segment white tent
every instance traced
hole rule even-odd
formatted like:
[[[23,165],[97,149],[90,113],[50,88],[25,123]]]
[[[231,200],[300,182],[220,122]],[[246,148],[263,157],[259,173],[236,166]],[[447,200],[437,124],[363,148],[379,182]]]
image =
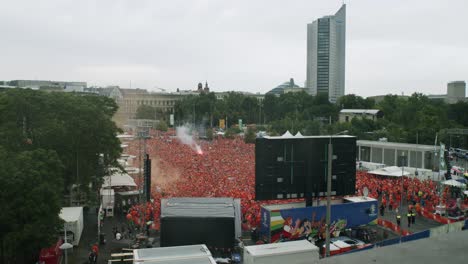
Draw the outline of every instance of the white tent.
[[[447,185],[455,187],[457,187],[461,188],[466,187],[466,184],[459,182],[455,180],[451,179],[452,180],[447,180],[441,183],[444,185]]]
[[[280,137],[285,138],[291,138],[294,136],[288,131],[290,130],[287,131]]]
[[[131,176],[126,173],[119,172],[115,172],[113,175],[103,177],[104,181],[102,188],[106,188],[118,186],[128,186],[135,187],[137,186],[134,180]]]
[[[60,213],[59,217],[64,220],[65,224],[65,227],[68,233],[67,238],[71,231],[72,234],[73,232],[73,240],[71,241],[66,241],[69,243],[75,246],[77,246],[79,243],[83,229],[84,225],[83,220],[83,207],[63,207]]]
[[[402,168],[401,167],[393,166],[389,166],[391,167],[387,167],[374,170],[368,172],[368,173],[378,175],[385,176],[398,177],[407,176],[411,174],[410,172],[406,170],[402,170]]]
[[[298,133],[294,136],[297,137],[305,137],[299,132],[301,131],[297,132]]]

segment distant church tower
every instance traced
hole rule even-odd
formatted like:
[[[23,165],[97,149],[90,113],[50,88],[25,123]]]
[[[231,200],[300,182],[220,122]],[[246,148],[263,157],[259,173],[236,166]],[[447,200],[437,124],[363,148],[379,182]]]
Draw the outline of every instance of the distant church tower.
[[[205,93],[209,93],[210,92],[207,81],[206,81],[205,85],[204,90]]]
[[[200,93],[204,92],[203,91],[203,86],[201,82],[199,83],[198,84],[198,90],[196,90]]]

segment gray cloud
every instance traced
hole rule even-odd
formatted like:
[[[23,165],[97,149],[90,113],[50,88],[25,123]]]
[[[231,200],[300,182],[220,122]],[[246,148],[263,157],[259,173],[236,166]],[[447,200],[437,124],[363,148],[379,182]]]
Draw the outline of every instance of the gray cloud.
[[[173,91],[177,88],[193,89],[199,81],[208,80],[215,91],[236,90],[265,92],[292,77],[302,86],[305,78],[306,52],[306,25],[318,17],[335,13],[341,4],[340,0],[292,1],[218,1],[214,0],[186,1],[179,0],[165,1],[83,0],[79,1],[65,0],[23,1],[0,2],[1,62],[0,79],[49,79],[86,81],[90,84],[130,86],[145,88],[162,87]],[[370,0],[347,0],[347,39],[346,92],[365,96],[390,93],[444,93],[447,81],[468,79],[468,36],[464,27],[468,24],[468,2],[461,0],[440,1]]]

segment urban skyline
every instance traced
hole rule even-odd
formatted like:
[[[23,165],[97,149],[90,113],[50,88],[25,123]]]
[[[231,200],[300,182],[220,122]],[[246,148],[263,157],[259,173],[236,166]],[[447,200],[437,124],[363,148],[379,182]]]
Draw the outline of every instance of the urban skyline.
[[[281,2],[259,2],[217,3],[213,1],[199,1],[189,4],[181,2],[155,2],[105,1],[76,4],[71,1],[49,1],[38,3],[29,0],[27,9],[22,1],[0,3],[4,15],[0,18],[2,33],[2,62],[0,80],[31,79],[84,81],[97,86],[115,85],[153,90],[157,86],[174,92],[177,88],[194,90],[197,82],[208,80],[215,91],[239,90],[264,93],[292,77],[302,86],[306,78],[306,25],[312,21],[337,10],[343,1],[299,1],[285,5]],[[420,92],[426,94],[441,94],[449,81],[468,79],[464,70],[468,67],[468,36],[458,34],[467,21],[463,11],[467,9],[465,1],[450,1],[450,5],[443,1],[380,2],[364,1],[347,1],[346,94],[354,93],[363,96]]]

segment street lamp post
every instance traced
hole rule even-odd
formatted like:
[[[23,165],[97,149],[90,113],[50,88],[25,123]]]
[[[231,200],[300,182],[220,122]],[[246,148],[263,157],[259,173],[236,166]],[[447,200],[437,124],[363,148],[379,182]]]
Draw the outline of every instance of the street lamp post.
[[[327,198],[326,219],[326,257],[330,257],[330,233],[331,211],[331,190],[332,168],[332,141],[331,143],[332,136],[330,136],[327,154],[328,154],[327,159]]]
[[[403,211],[403,204],[404,194],[403,196],[404,190],[404,167],[406,163],[406,161],[405,152],[402,152],[402,156],[399,157],[400,161],[400,165],[402,168],[401,185],[401,189],[400,206],[399,210],[400,218]],[[402,234],[400,230],[400,244],[401,242]]]
[[[74,248],[72,247],[74,246],[67,242],[67,237],[66,222],[64,225],[64,243],[59,247],[63,252],[64,250],[65,256],[65,264],[68,264],[68,249]]]
[[[330,135],[327,153],[327,197],[326,218],[326,257],[330,257],[330,235],[331,215],[331,201],[332,169],[333,152],[332,137],[333,135]],[[337,135],[348,133],[348,129],[340,132],[334,135]]]

